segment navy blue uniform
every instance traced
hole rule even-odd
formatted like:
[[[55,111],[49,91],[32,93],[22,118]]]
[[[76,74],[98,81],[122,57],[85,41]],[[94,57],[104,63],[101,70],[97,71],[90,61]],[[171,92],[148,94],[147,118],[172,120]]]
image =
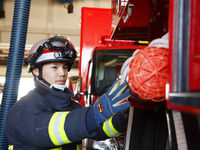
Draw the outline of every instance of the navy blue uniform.
[[[71,100],[71,91],[66,88],[65,92],[53,90],[49,88],[36,80],[35,81],[36,88],[31,91],[13,106],[9,114],[7,135],[9,141],[9,145],[14,145],[14,150],[44,150],[51,149],[55,147],[62,147],[62,150],[76,149],[77,143],[81,143],[81,140],[87,137],[97,137],[94,131],[91,135],[88,131],[86,125],[86,114],[90,108],[88,107],[81,107],[81,105]],[[105,135],[104,133],[100,137],[98,133],[98,139],[104,139]],[[93,122],[92,117],[87,117]]]

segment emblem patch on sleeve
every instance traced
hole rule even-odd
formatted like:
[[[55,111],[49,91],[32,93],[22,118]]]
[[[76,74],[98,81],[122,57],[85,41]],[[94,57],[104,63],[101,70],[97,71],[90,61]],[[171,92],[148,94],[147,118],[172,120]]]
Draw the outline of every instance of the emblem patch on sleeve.
[[[102,104],[100,103],[99,102],[98,107],[99,112],[102,112],[103,110]]]

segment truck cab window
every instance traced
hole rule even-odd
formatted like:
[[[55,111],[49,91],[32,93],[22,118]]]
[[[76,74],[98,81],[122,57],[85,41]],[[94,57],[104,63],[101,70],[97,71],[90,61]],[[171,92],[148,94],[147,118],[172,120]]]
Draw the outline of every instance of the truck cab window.
[[[129,50],[131,49],[103,49],[105,50],[100,49],[102,50],[97,50],[94,52],[93,59],[94,65],[93,63],[92,82],[92,94],[97,97],[100,96],[108,90],[108,89],[116,79],[118,76],[120,72],[121,67],[125,60],[129,58],[132,54],[134,51],[133,49]]]

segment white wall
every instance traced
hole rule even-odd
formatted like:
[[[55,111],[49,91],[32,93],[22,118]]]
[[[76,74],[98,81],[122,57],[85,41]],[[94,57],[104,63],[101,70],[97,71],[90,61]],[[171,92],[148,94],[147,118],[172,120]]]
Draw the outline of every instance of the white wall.
[[[60,3],[56,0],[31,0],[30,16],[29,17],[28,29],[26,45],[26,51],[29,50],[32,45],[37,41],[41,39],[49,37],[56,34],[61,34],[69,37],[77,50],[79,50],[80,44],[80,34],[81,12],[81,8],[84,7],[107,8],[111,8],[111,0],[73,0],[74,10],[72,14],[68,14],[66,7],[69,5],[67,3]],[[12,26],[14,5],[14,0],[4,0],[5,18],[0,18],[0,49],[5,50],[9,50],[9,46]],[[0,66],[0,78],[5,79],[6,70],[6,66]],[[22,70],[22,78],[32,78],[32,76],[26,72],[25,66]],[[69,72],[69,76],[78,75],[78,69],[73,69]],[[0,101],[1,99],[2,93],[0,93]],[[29,53],[27,51],[24,52],[27,54]]]
[[[73,0],[74,10],[72,14],[68,14],[67,9],[68,3],[60,3],[56,0],[31,0],[30,14],[29,19],[27,37],[26,45],[26,49],[29,50],[34,43],[39,40],[45,38],[49,37],[56,34],[61,34],[69,37],[72,42],[76,48],[77,51],[79,51],[80,43],[80,34],[81,12],[81,8],[84,7],[108,8],[111,8],[111,0]],[[4,0],[5,18],[0,18],[0,49],[9,49],[9,46],[12,26],[14,5],[14,0]],[[1,66],[0,70],[1,70],[0,76],[4,76],[6,71],[6,66],[4,67]],[[75,74],[79,72],[77,70],[73,70],[71,74]],[[27,50],[24,54],[28,54]],[[23,76],[25,71],[23,70]],[[24,76],[27,76],[26,72]]]
[[[37,41],[43,38],[46,38],[52,35],[59,34],[65,35],[70,37],[71,40],[76,47],[80,47],[80,31],[81,11],[81,7],[86,7],[111,8],[111,0],[73,0],[74,10],[72,14],[68,14],[67,9],[67,3],[60,3],[56,0],[31,0],[31,4],[29,21],[28,28],[27,40],[26,44],[30,44],[31,45]],[[10,32],[12,27],[12,23],[14,4],[14,0],[4,0],[4,2],[5,18],[1,19],[0,20],[0,43],[9,43],[10,41]]]

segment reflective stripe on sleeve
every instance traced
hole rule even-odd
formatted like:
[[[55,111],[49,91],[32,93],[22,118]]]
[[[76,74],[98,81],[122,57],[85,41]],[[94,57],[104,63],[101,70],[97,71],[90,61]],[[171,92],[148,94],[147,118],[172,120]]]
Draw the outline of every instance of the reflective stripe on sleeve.
[[[13,145],[9,145],[9,146],[8,150],[13,150],[14,148],[14,146]]]
[[[112,119],[113,115],[112,117],[108,119],[108,120],[103,123],[103,130],[108,137],[115,137],[122,134],[123,133],[118,132],[114,127],[112,123]]]
[[[68,138],[66,134],[64,129],[65,119],[67,115],[70,112],[68,111],[64,112],[55,112],[52,116],[49,123],[48,130],[49,135],[51,140],[54,145],[59,146],[65,144],[71,143],[71,142]]]
[[[82,150],[82,144],[77,144],[76,149],[77,150]]]

